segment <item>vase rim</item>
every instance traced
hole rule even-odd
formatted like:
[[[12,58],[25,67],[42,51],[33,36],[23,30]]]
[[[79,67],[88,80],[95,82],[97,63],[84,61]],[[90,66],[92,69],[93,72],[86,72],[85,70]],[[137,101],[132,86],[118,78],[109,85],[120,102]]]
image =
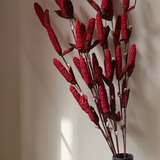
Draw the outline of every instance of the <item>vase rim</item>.
[[[113,160],[133,160],[133,155],[129,153],[126,153],[126,158],[124,158],[124,153],[119,153],[120,157],[119,159],[117,156],[117,158],[113,156]],[[118,157],[118,154],[117,155]]]

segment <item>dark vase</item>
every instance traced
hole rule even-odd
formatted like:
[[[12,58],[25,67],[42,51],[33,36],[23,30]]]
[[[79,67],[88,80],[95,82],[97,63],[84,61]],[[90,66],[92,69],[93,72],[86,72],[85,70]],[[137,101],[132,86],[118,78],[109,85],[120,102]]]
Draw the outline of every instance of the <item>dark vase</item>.
[[[112,157],[112,160],[134,160],[133,157],[133,155],[128,153],[126,153],[126,158],[124,158],[124,153],[120,153],[119,156],[120,154],[120,158],[118,158]]]

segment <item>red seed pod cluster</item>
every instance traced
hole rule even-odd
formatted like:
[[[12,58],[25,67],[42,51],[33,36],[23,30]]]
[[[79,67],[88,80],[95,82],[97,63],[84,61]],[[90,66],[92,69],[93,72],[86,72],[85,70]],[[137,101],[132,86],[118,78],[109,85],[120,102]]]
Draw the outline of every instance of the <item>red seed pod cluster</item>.
[[[125,91],[124,93],[124,89],[128,86],[126,84],[126,80],[124,78],[122,85],[122,107],[125,108],[126,96]]]
[[[36,2],[34,4],[34,8],[37,15],[42,25],[45,27],[44,18],[44,12],[41,6]]]
[[[121,74],[122,70],[122,61],[121,48],[119,44],[116,49],[116,71],[117,79],[120,74]]]
[[[98,86],[104,86],[104,83],[101,76],[99,76],[98,81]]]
[[[99,125],[99,119],[97,114],[92,106],[91,107],[90,105],[89,110],[87,110],[88,115],[91,121],[94,122],[98,127]]]
[[[119,41],[120,34],[121,28],[121,18],[120,14],[117,18],[116,23],[114,35],[114,41],[113,39],[115,46],[116,46]]]
[[[75,83],[71,75],[62,64],[60,61],[55,58],[54,57],[53,62],[54,64],[59,71],[67,81],[68,82],[70,82],[73,86]]]
[[[80,62],[80,61],[77,57],[73,57],[73,61],[77,69],[78,69],[79,73],[81,73]]]
[[[80,96],[80,101],[79,102],[82,109],[83,109],[86,113],[87,109],[89,109],[89,104],[85,96]]]
[[[102,0],[101,5],[102,13],[105,14],[107,10],[108,12],[109,9],[109,1],[111,0]]]
[[[97,74],[97,73],[99,69],[99,64],[96,56],[94,52],[92,55],[92,61],[93,65],[94,75]]]
[[[105,57],[106,67],[105,71],[106,75],[106,79],[107,78],[111,80],[112,75],[113,77],[113,70],[112,65],[111,54],[109,50],[107,48]]]
[[[134,43],[131,47],[128,60],[128,63],[132,63],[132,64],[128,70],[128,75],[129,77],[132,73],[134,69],[135,65],[136,49],[136,45]]]
[[[76,88],[71,85],[70,84],[69,88],[72,94],[78,103],[79,105],[80,103],[80,95],[78,91],[77,92]]]
[[[53,30],[49,24],[47,24],[46,27],[48,34],[53,45],[57,53],[61,56],[62,54],[62,50],[58,40],[57,39],[57,38]]]
[[[128,35],[127,22],[127,17],[125,13],[123,11],[123,13],[121,17],[121,30],[122,38],[124,41],[124,43],[127,43],[128,39]]]
[[[82,75],[85,82],[88,86],[90,89],[91,87],[91,83],[92,81],[88,68],[84,58],[81,56],[80,57],[80,66]]]
[[[99,121],[98,117],[93,107],[89,105],[88,101],[86,100],[85,96],[80,96],[80,105],[83,110],[87,113],[91,121],[95,123],[97,126],[99,122]]]
[[[83,34],[83,30],[81,29],[81,25],[79,21],[80,20],[76,20],[75,30],[76,34],[77,48],[80,52],[81,51],[84,49],[84,43]]]
[[[55,1],[62,11],[64,14],[65,12],[63,5],[63,0],[55,0]]]
[[[129,7],[130,1],[131,0],[123,0],[123,7],[125,13]]]
[[[95,26],[95,18],[91,18],[88,23],[88,26],[86,36],[86,45],[89,46],[90,46],[93,34],[93,33]]]
[[[96,16],[96,21],[97,29],[98,39],[101,45],[102,45],[104,35],[103,31],[103,27],[102,20],[100,13],[97,13]]]
[[[100,86],[98,87],[99,91],[99,94],[101,107],[103,111],[105,114],[109,112],[109,107],[107,93],[104,87],[105,86]]]

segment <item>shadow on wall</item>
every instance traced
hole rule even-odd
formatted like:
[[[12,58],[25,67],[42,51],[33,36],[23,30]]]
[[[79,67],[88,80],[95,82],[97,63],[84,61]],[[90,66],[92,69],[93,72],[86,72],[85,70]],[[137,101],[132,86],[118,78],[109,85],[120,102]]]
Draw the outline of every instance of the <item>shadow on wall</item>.
[[[19,59],[19,8],[19,4],[18,0],[8,2],[6,1],[1,2],[0,9],[1,14],[0,15],[1,26],[0,33],[0,160],[21,160],[20,136],[20,83],[19,76],[20,78]]]

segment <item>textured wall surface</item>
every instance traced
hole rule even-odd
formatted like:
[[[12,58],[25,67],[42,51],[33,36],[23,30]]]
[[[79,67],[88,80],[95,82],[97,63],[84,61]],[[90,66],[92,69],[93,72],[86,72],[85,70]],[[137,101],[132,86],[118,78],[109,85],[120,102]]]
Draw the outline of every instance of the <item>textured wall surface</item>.
[[[4,160],[102,160],[111,159],[111,153],[108,146],[100,132],[88,118],[86,114],[82,111],[70,93],[68,84],[53,65],[52,59],[56,57],[57,59],[61,60],[59,56],[55,52],[44,27],[42,27],[34,11],[33,5],[35,1],[31,0],[16,0],[14,1],[2,1],[0,7],[0,80],[0,159]],[[138,0],[136,9],[129,14],[130,22],[133,26],[133,30],[130,44],[135,43],[137,47],[136,67],[129,83],[131,90],[127,114],[127,151],[133,154],[136,160],[146,160],[157,159],[160,155],[159,149],[160,147],[160,120],[159,116],[160,110],[159,106],[160,100],[160,76],[159,72],[160,64],[159,62],[160,58],[160,25],[159,12],[160,0]],[[71,34],[69,22],[60,18],[53,12],[59,8],[53,0],[36,0],[44,9],[49,8],[51,19],[51,24],[54,29],[61,44],[63,50],[69,47],[68,42],[75,43]],[[89,18],[95,17],[96,13],[86,0],[72,0],[75,12],[75,17],[87,25]],[[122,12],[121,7],[122,0],[113,0],[115,12],[116,16]],[[86,94],[91,94],[80,77],[77,72],[76,74]],[[99,60],[102,61],[101,53],[101,49],[98,48],[93,51],[99,56]],[[71,58],[73,55],[77,55],[76,51],[65,57],[72,65]],[[120,141],[121,151],[123,146],[122,141]],[[109,44],[110,49],[113,50],[112,44]],[[89,101],[93,100],[89,95]],[[95,1],[100,4],[100,0]],[[132,0],[131,5],[135,2]],[[97,38],[95,33],[94,38]]]

